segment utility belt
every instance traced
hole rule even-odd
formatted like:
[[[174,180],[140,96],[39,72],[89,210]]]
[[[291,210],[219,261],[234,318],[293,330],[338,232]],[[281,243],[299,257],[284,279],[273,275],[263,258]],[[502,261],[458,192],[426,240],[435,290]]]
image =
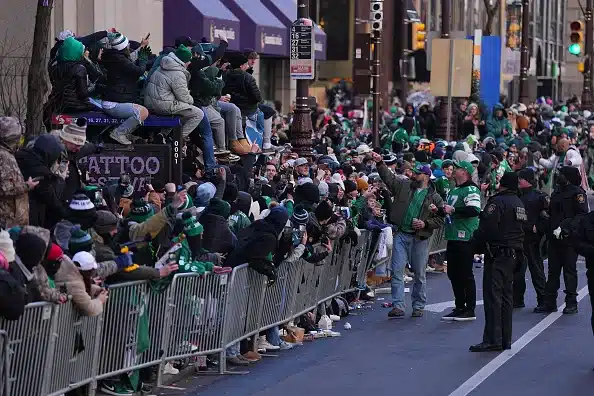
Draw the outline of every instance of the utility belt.
[[[493,245],[486,243],[486,252],[490,258],[502,257],[506,257],[516,259],[520,256],[516,250],[510,247],[504,247]]]

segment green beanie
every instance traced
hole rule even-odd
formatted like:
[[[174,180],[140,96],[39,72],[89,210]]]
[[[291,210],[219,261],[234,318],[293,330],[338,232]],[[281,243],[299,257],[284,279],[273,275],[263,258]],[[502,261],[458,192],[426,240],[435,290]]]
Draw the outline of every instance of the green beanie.
[[[182,218],[184,233],[189,237],[197,236],[202,234],[204,230],[203,226],[197,221],[196,217],[189,212],[185,212]]]
[[[220,216],[226,219],[229,217],[231,208],[229,203],[215,197],[210,200],[208,205],[206,209],[205,208],[205,213]]]
[[[130,221],[131,220],[138,223],[142,223],[148,219],[154,214],[154,210],[152,206],[147,202],[142,199],[139,199],[132,202],[129,217]]]
[[[71,235],[68,247],[70,256],[82,251],[90,252],[93,248],[93,241],[91,237],[87,232],[83,230],[78,226],[74,226],[71,230]]]
[[[85,48],[84,45],[73,37],[69,37],[63,41],[62,44],[58,50],[57,57],[58,61],[78,61],[82,60],[84,53]]]
[[[185,46],[185,45],[181,44],[175,51],[175,56],[179,59],[184,63],[189,62],[192,60],[192,53],[190,49]]]
[[[193,201],[190,195],[186,195],[186,200],[177,209],[182,211],[188,209],[193,206]]]

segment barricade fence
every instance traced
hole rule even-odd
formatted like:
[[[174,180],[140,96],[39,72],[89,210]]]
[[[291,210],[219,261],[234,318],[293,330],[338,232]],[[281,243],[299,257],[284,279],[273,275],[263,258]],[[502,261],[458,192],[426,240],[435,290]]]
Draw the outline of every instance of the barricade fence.
[[[98,381],[152,366],[159,366],[158,385],[162,383],[163,366],[169,362],[201,355],[220,355],[219,369],[221,374],[226,373],[225,356],[226,349],[269,328],[286,323],[339,295],[356,290],[365,283],[366,272],[373,267],[379,236],[363,230],[357,244],[346,243],[336,244],[332,254],[320,263],[310,263],[302,259],[295,262],[280,263],[276,282],[269,286],[266,276],[259,274],[244,264],[237,267],[229,274],[176,274],[167,290],[162,291],[145,281],[109,285],[110,297],[99,317],[82,316],[71,302],[61,305],[41,302],[28,304],[23,315],[18,321],[0,320],[0,396],[56,396],[89,384],[89,395],[95,395]],[[443,234],[437,232],[430,242],[431,253],[442,252]]]

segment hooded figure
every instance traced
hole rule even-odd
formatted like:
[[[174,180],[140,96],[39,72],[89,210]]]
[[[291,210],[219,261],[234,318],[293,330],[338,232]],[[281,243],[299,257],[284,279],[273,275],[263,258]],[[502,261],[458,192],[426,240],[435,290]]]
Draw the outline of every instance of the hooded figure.
[[[15,117],[0,117],[0,181],[0,222],[4,228],[11,228],[14,226],[23,226],[29,224],[29,205],[28,198],[29,186],[25,181],[14,156],[19,144],[22,135],[20,122]]]
[[[498,103],[493,107],[493,111],[489,118],[487,122],[487,128],[488,136],[493,137],[496,141],[498,143],[504,142],[506,138],[512,136],[512,126],[510,122],[507,117],[507,114],[502,104]]]
[[[226,262],[226,266],[235,267],[247,262],[249,266],[258,272],[267,276],[270,281],[276,281],[277,270],[273,263],[273,259],[278,243],[278,239],[282,232],[289,218],[289,214],[285,208],[280,205],[271,209],[268,215],[264,219],[256,221],[239,233],[237,246],[229,255]]]
[[[36,188],[29,193],[29,224],[51,229],[60,220],[67,217],[67,207],[62,203],[61,193],[65,181],[59,174],[59,161],[64,152],[65,148],[57,136],[46,134],[38,137],[32,146],[16,152],[15,157],[24,178],[40,178],[39,183]]]
[[[238,193],[238,196],[234,202],[231,207],[232,215],[230,216],[228,221],[229,227],[234,234],[236,235],[244,228],[248,227],[251,223],[249,216],[252,203],[252,199],[251,195],[242,191]]]
[[[233,250],[236,243],[236,237],[231,231],[228,224],[228,220],[231,208],[229,203],[218,198],[212,198],[204,211],[200,217],[200,222],[204,227],[203,246],[208,252],[226,254]]]

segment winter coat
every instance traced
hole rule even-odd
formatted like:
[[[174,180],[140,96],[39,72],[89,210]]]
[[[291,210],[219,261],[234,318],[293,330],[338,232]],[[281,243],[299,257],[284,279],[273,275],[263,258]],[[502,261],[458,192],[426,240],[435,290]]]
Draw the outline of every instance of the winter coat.
[[[390,216],[389,220],[391,224],[400,227],[413,196],[414,192],[411,186],[411,181],[407,179],[397,178],[383,162],[378,165],[377,170],[382,180],[391,192],[394,200],[391,204]],[[430,238],[434,230],[441,228],[444,224],[444,218],[431,211],[429,206],[432,204],[439,208],[443,207],[444,203],[432,184],[431,184],[422,206],[418,219],[425,222],[425,228],[417,230],[415,233],[418,238],[425,239]]]
[[[64,180],[55,174],[50,170],[50,166],[55,163],[62,153],[63,146],[55,144],[55,141],[47,139],[50,144],[42,148],[33,147],[20,150],[14,155],[25,180],[29,178],[42,177],[37,187],[29,192],[29,223],[32,225],[41,226],[45,228],[52,229],[57,222],[68,215],[67,208],[62,202],[61,196],[64,184]]]
[[[253,223],[238,234],[238,242],[236,247],[229,255],[224,265],[234,267],[247,263],[253,268],[261,272],[265,272],[273,267],[273,256],[277,247],[278,239],[278,235],[282,232],[284,225],[279,229],[273,224],[268,221],[268,217]]]
[[[561,156],[554,154],[548,159],[541,158],[538,163],[542,167],[548,169],[560,169],[564,166],[570,166],[576,168],[580,171],[580,175],[582,179],[581,187],[586,191],[589,189],[583,160],[578,149],[573,145],[571,145],[565,154]]]
[[[0,223],[7,229],[15,226],[29,225],[29,205],[28,196],[29,188],[24,179],[14,155],[0,141]]]
[[[222,92],[225,96],[227,94],[231,95],[231,102],[239,108],[243,116],[247,116],[255,113],[258,109],[258,105],[263,99],[255,78],[250,74],[240,69],[234,69],[225,75],[225,85]]]
[[[203,243],[203,248],[210,252],[226,254],[232,251],[235,246],[237,239],[230,229],[227,220],[221,216],[207,213],[203,213],[199,219],[200,223],[204,226]]]
[[[219,69],[214,66],[209,67],[205,69],[199,68],[198,63],[199,59],[195,58],[189,68],[191,74],[190,85],[190,91],[196,105],[202,107],[206,107],[210,105],[217,106],[217,100],[221,95],[224,85],[224,81],[220,78],[218,78]]]
[[[86,181],[86,173],[81,170],[79,163],[80,159],[96,152],[98,147],[94,144],[88,142],[82,146],[78,152],[68,152],[68,158],[69,162],[68,167],[68,177],[65,181],[64,189],[62,193],[62,201],[69,202],[73,195],[79,190],[83,188]]]
[[[101,289],[95,286],[91,288],[92,296],[87,293],[83,277],[80,272],[78,267],[74,263],[68,256],[64,256],[62,263],[55,277],[56,286],[66,290],[68,295],[72,296],[72,302],[77,309],[87,316],[95,316],[100,315],[103,311],[103,303],[95,296]]]
[[[88,79],[87,69],[84,64],[84,45],[73,38],[65,39],[58,52],[56,59],[50,64],[49,73],[52,89],[49,95],[46,105],[46,111],[56,113],[80,112],[92,110],[95,107],[89,102]]]
[[[55,303],[59,302],[60,298],[65,296],[57,289],[51,286],[51,284],[47,273],[41,261],[30,270],[33,276],[30,282],[30,290],[34,290],[34,292],[31,296],[34,301],[45,301]],[[33,234],[41,238],[45,242],[46,250],[51,242],[49,229],[33,226],[26,226],[22,228],[20,235],[29,234]],[[46,256],[43,255],[42,260]]]
[[[509,120],[507,119],[505,110],[501,104],[497,104],[493,107],[493,111],[489,118],[487,122],[487,129],[488,135],[496,139],[498,143],[502,141],[506,138],[503,132],[505,129],[507,132],[507,136],[512,136],[512,126]],[[496,117],[494,113],[498,110],[504,111],[502,117]]]
[[[181,60],[176,57],[174,53],[171,53],[162,58],[159,68],[151,75],[146,87],[144,99],[145,106],[156,113],[166,115],[176,114],[181,111],[191,108],[194,103],[193,99],[188,88],[188,83],[190,79],[190,74]]]
[[[146,70],[147,58],[138,58],[138,65],[133,62],[125,50],[119,51],[115,49],[110,49],[103,52],[100,63],[106,72],[106,83],[101,87],[100,96],[104,100],[120,103],[135,103],[138,99],[138,80],[143,75]]]

